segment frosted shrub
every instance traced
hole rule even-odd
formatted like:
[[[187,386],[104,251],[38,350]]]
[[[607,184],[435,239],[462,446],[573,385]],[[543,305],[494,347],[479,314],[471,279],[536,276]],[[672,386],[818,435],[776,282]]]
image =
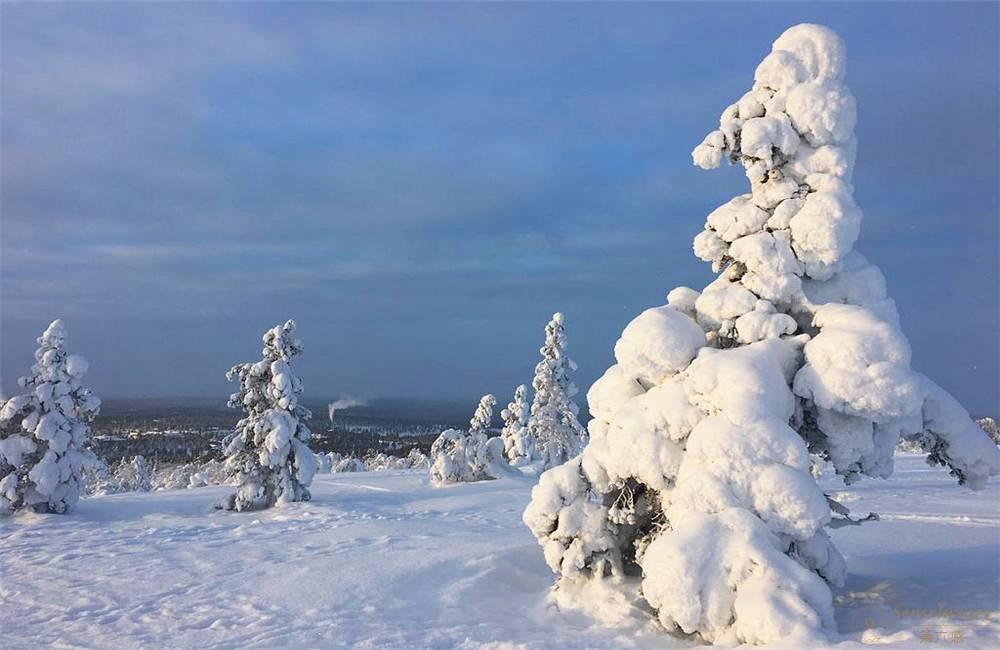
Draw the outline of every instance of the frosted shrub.
[[[116,468],[112,476],[112,480],[116,485],[116,492],[150,491],[153,487],[153,470],[146,459],[142,455],[138,455],[129,460],[123,460]]]
[[[798,25],[785,32],[757,68],[753,88],[723,112],[720,125],[693,151],[694,163],[708,170],[725,159],[744,166],[751,190],[714,210],[694,242],[695,255],[712,264],[719,277],[700,292],[682,287],[669,292],[666,305],[648,309],[626,326],[614,349],[616,361],[588,391],[590,444],[582,454],[542,475],[523,518],[543,547],[546,562],[560,578],[560,593],[571,600],[586,581],[619,575],[654,612],[664,628],[715,643],[776,643],[809,648],[834,629],[831,589],[845,579],[846,565],[827,533],[832,508],[810,473],[811,455],[829,461],[845,482],[891,475],[893,453],[901,436],[917,442],[932,462],[947,465],[960,484],[977,489],[1000,470],[1000,452],[952,396],[910,368],[910,351],[880,271],[854,250],[862,214],[852,196],[855,103],[845,84],[845,48],[835,33],[818,25]]]
[[[123,460],[110,469],[105,462],[99,460],[85,468],[86,495],[100,495],[139,491],[153,491],[184,489],[227,484],[228,478],[223,461],[213,459],[202,462],[179,463],[153,466],[142,456],[137,456],[130,460]]]
[[[225,463],[218,460],[213,459],[203,463],[194,465],[195,471],[189,476],[186,487],[189,488],[195,488],[214,485],[223,485],[227,483],[229,479],[226,468]]]
[[[379,452],[372,455],[367,456],[362,460],[365,464],[367,471],[383,471],[397,468],[396,464],[399,459],[393,456],[388,455],[383,452]]]
[[[290,364],[291,359],[303,352],[300,342],[293,338],[294,322],[289,320],[282,326],[274,327],[263,335],[263,360],[236,365],[227,374],[227,379],[239,379],[240,389],[230,397],[229,407],[244,409],[246,416],[238,422],[236,429],[225,441],[226,466],[237,485],[237,491],[219,504],[225,510],[244,510],[271,506],[280,503],[310,500],[309,487],[317,466],[315,456],[306,444],[311,434],[305,423],[312,414],[297,402],[303,386]]]
[[[158,465],[153,469],[151,477],[151,489],[158,491],[165,490],[188,489],[227,484],[230,479],[224,462],[216,459],[212,459],[201,462],[196,462],[162,465]]]
[[[81,384],[82,378],[88,368],[87,360],[77,355],[68,355],[65,350],[66,331],[62,320],[54,320],[37,340],[39,344],[30,376],[19,378],[19,385],[29,391],[6,400],[0,407],[0,425],[5,426],[18,420],[19,431],[0,440],[0,512],[28,509],[33,511],[62,514],[72,511],[84,489],[83,471],[85,467],[96,460],[87,447],[90,432],[89,425],[99,410],[100,400]]]
[[[316,454],[317,473],[322,474],[328,474],[332,472],[333,463],[329,454]]]
[[[364,463],[368,471],[406,470],[415,469],[422,469],[426,470],[429,466],[427,456],[421,452],[418,448],[413,448],[406,456],[400,457],[379,452],[365,459]]]
[[[481,400],[471,421],[469,431],[465,432],[453,429],[446,430],[432,443],[429,469],[432,482],[438,485],[459,482],[470,482],[498,478],[504,470],[503,442],[500,437],[488,438],[488,432],[496,400],[493,395],[485,395]]]
[[[324,460],[318,462],[318,471],[325,473],[332,473],[343,458],[342,455],[336,452],[329,452],[323,455]]]
[[[576,363],[568,356],[563,314],[555,313],[545,329],[545,341],[540,351],[542,359],[536,366],[532,386],[535,392],[531,408],[525,444],[526,449],[536,448],[547,467],[555,466],[578,454],[587,443],[587,434],[577,418],[579,408],[571,399],[578,391],[570,376],[577,367]]]
[[[153,475],[153,489],[158,490],[185,489],[197,488],[216,485],[226,485],[230,480],[224,461],[213,459],[199,463],[195,462],[169,466],[157,467]]]
[[[95,456],[92,460],[84,465],[81,478],[82,488],[81,496],[89,496],[113,493],[114,491],[111,479],[111,470],[105,461]]]
[[[416,470],[429,468],[430,462],[428,456],[422,452],[419,448],[414,447],[409,452],[406,457],[407,464],[408,468]]]
[[[85,468],[84,474],[86,481],[85,495],[100,495],[152,490],[154,486],[154,470],[145,457],[138,455],[129,460],[123,458],[111,468],[104,461],[96,459]]]
[[[352,472],[364,472],[369,470],[362,459],[350,457],[346,458],[343,458],[334,466],[332,471],[335,473]]]
[[[154,490],[162,490],[185,489],[191,486],[191,479],[198,472],[199,466],[197,463],[178,463],[180,464],[162,465],[155,468],[152,481]]]

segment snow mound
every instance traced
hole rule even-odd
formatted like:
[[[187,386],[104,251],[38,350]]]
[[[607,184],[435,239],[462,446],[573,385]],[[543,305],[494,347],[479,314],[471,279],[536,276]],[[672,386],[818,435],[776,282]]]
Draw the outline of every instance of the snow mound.
[[[628,325],[615,345],[615,357],[623,373],[645,385],[653,385],[678,372],[688,365],[705,341],[704,332],[692,319],[669,306],[647,309]]]

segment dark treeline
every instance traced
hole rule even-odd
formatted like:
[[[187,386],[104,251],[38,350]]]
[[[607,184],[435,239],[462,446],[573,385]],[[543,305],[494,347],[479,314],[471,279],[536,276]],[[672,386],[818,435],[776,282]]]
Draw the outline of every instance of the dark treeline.
[[[139,455],[160,462],[188,462],[222,458],[222,440],[235,426],[242,413],[216,401],[197,399],[135,399],[131,400],[107,400],[92,425],[92,443],[95,453],[109,463]],[[336,452],[343,455],[359,457],[378,452],[403,456],[416,447],[427,453],[432,442],[442,429],[465,426],[461,403],[396,400],[387,400],[336,412],[334,422],[329,421],[326,403],[308,403],[314,415],[309,424],[314,433],[309,446],[317,453]]]

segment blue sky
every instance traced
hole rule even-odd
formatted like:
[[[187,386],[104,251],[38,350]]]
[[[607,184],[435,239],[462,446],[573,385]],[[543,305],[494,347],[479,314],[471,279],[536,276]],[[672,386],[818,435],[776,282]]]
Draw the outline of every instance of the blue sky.
[[[73,349],[91,358],[90,384],[103,396],[223,396],[229,389],[222,375],[232,363],[257,358],[262,330],[294,317],[307,350],[298,367],[313,398],[339,395],[468,398],[491,391],[506,399],[516,383],[529,382],[546,320],[554,310],[563,310],[583,390],[612,362],[612,343],[626,323],[676,285],[703,286],[712,276],[689,248],[707,213],[747,186],[739,169],[701,172],[690,164],[690,150],[715,124],[722,109],[751,86],[753,69],[778,34],[796,22],[822,22],[840,32],[849,47],[848,81],[859,104],[856,198],[867,214],[858,248],[883,269],[914,351],[913,365],[955,393],[974,413],[998,412],[998,7],[995,3],[507,5],[436,5],[43,3],[0,6],[0,144],[2,148],[0,252],[0,375],[7,393],[30,364],[34,338],[54,316],[67,320]]]

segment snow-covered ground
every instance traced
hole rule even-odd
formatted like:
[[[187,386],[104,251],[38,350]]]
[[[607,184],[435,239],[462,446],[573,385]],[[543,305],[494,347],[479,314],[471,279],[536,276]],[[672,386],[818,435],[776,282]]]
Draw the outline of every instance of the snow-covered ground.
[[[314,501],[253,513],[220,512],[211,508],[228,490],[221,487],[96,497],[83,500],[70,516],[23,514],[0,521],[0,641],[3,648],[271,648],[275,647],[448,648],[531,648],[688,647],[694,643],[664,637],[642,614],[626,627],[608,628],[578,612],[558,610],[547,597],[553,581],[535,540],[520,519],[534,480],[524,477],[432,489],[424,472],[382,472],[318,476],[313,486]],[[900,454],[892,480],[867,480],[845,489],[830,478],[822,482],[858,515],[877,510],[883,520],[834,531],[835,542],[849,560],[850,578],[836,600],[843,648],[868,643],[917,648],[930,647],[927,638],[948,647],[1000,647],[1000,482],[978,493],[959,488],[942,469],[927,467],[918,455]]]

